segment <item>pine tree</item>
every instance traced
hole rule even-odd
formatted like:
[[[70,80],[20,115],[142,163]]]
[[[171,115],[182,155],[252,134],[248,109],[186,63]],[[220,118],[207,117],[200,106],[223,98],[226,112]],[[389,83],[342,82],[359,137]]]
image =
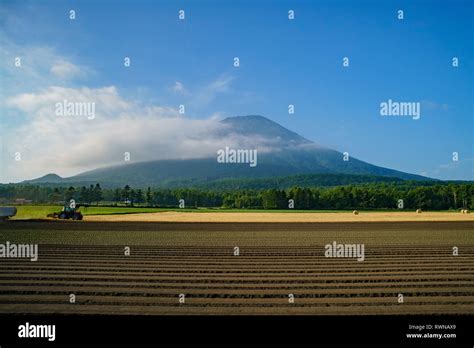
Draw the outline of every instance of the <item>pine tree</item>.
[[[147,205],[151,206],[153,203],[153,195],[150,187],[148,187],[146,193],[146,201]]]

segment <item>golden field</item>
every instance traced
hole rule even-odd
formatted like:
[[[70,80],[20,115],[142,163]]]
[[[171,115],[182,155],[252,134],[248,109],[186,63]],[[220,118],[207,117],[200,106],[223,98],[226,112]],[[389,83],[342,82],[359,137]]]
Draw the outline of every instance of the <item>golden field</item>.
[[[222,222],[226,223],[239,222],[256,223],[260,222],[289,223],[335,222],[413,222],[420,221],[424,222],[459,221],[474,221],[474,214],[465,214],[453,212],[425,212],[421,213],[411,212],[359,212],[358,216],[350,212],[311,212],[305,213],[255,212],[183,212],[170,211],[166,212],[111,215],[93,215],[84,217],[85,221],[130,222]]]

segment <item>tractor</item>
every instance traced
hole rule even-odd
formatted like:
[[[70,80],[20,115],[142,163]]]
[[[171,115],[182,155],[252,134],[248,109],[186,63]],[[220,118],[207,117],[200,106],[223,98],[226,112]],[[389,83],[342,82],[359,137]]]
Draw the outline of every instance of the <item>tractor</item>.
[[[74,199],[71,199],[70,202],[65,204],[60,212],[55,212],[51,214],[48,214],[47,217],[62,219],[82,220],[84,218],[83,217],[82,213],[78,210],[81,206],[84,207],[88,207],[85,205],[80,205],[75,203]]]

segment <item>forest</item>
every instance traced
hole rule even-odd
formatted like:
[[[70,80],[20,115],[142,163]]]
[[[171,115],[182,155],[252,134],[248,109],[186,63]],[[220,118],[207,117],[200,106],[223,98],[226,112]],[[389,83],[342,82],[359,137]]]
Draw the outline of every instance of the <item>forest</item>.
[[[396,182],[383,182],[327,187],[294,187],[283,189],[244,189],[222,190],[187,188],[166,189],[148,187],[147,189],[135,188],[127,185],[122,188],[102,188],[100,184],[78,187],[54,187],[26,184],[8,184],[0,185],[0,203],[8,204],[20,203],[25,200],[34,204],[62,204],[72,198],[81,204],[96,205],[168,207],[178,207],[180,200],[184,200],[186,208],[208,207],[244,209],[286,209],[291,208],[304,210],[319,209],[422,209],[431,210],[472,209],[474,200],[474,183],[436,182],[398,181]]]

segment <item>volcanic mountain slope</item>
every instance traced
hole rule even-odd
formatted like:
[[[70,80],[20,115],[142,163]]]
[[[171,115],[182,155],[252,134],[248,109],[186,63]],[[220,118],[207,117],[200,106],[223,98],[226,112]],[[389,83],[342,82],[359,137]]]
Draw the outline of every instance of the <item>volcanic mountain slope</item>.
[[[109,187],[129,185],[143,187],[148,186],[175,187],[177,182],[186,186],[200,185],[226,179],[257,179],[290,176],[305,174],[335,174],[362,175],[397,178],[407,180],[427,180],[428,178],[381,167],[370,164],[351,157],[349,161],[343,161],[343,154],[337,151],[323,147],[297,134],[262,116],[240,116],[227,118],[221,121],[222,127],[217,129],[214,135],[224,141],[216,145],[215,153],[203,158],[159,160],[118,165],[92,170],[67,178],[61,178],[52,173],[28,183],[62,183],[67,184],[97,182]],[[242,149],[258,149],[258,161],[256,166],[252,167],[247,163],[217,163],[217,150],[221,149],[226,139],[238,139]]]

